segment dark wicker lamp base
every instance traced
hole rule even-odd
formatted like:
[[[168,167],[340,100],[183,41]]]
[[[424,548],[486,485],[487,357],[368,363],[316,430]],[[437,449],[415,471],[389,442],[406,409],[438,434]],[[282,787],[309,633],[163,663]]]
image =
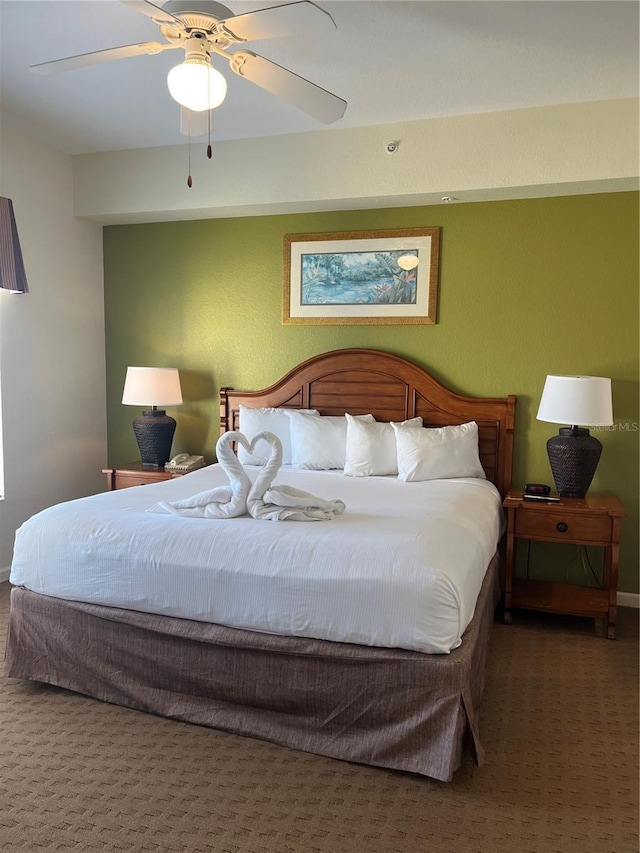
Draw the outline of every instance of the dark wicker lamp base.
[[[133,421],[133,428],[140,452],[143,467],[163,467],[169,459],[176,426],[176,420],[166,414],[164,410],[145,410],[140,418]]]
[[[585,497],[594,476],[601,454],[602,446],[599,440],[589,434],[589,430],[585,428],[573,427],[561,428],[558,435],[551,438],[547,441],[547,448],[551,470],[559,496],[581,498]]]

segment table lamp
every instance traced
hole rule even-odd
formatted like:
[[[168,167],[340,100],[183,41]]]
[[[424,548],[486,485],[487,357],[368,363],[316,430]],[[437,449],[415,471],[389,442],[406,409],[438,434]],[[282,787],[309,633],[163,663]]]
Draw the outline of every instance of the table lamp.
[[[602,450],[601,442],[590,434],[586,427],[598,425],[604,426],[613,424],[611,379],[591,376],[568,376],[548,375],[546,379],[536,419],[547,422],[572,425],[560,429],[559,434],[547,440],[547,450],[551,469],[559,496],[584,499],[596,470]]]
[[[172,442],[176,427],[176,421],[157,406],[179,405],[183,403],[178,370],[174,368],[128,367],[125,380],[122,400],[123,404],[150,407],[142,411],[142,416],[133,421],[133,428],[140,452],[143,467],[162,467],[169,460]]]

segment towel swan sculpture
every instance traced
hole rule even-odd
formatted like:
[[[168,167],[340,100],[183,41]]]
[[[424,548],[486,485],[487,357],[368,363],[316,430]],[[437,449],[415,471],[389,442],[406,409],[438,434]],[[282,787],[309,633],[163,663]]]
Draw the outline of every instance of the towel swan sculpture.
[[[280,440],[271,432],[260,432],[250,441],[239,431],[229,431],[222,435],[216,444],[216,455],[219,463],[230,481],[230,485],[207,490],[180,501],[159,503],[150,508],[150,512],[164,512],[186,517],[220,519],[237,517],[248,513],[256,519],[276,521],[292,520],[297,521],[313,521],[330,520],[345,511],[345,504],[340,500],[325,500],[290,486],[272,486],[273,481],[281,466],[282,460],[282,446]],[[260,441],[266,441],[270,447],[270,456],[253,483],[231,447],[232,442],[241,443],[250,454]]]

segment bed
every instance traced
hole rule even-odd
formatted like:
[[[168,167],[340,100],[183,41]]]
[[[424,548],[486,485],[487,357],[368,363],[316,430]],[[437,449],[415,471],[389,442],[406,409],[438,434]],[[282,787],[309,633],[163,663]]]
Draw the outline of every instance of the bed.
[[[511,484],[515,398],[472,398],[451,391],[418,366],[397,355],[369,349],[341,349],[309,358],[267,389],[247,392],[223,388],[220,394],[220,434],[241,428],[241,412],[256,409],[287,410],[299,419],[307,409],[326,419],[372,414],[376,422],[403,422],[418,418],[430,429],[476,423],[478,455],[484,477],[401,483],[396,476],[347,477],[339,470],[282,469],[279,478],[326,498],[344,496],[347,509],[338,519],[318,524],[274,524],[246,517],[217,521],[180,518],[149,512],[156,501],[173,501],[223,482],[218,464],[164,483],[94,496],[54,507],[27,521],[16,538],[6,659],[6,675],[60,686],[106,701],[334,758],[411,772],[449,782],[467,749],[479,765],[483,761],[478,722],[490,629],[500,590],[495,509]],[[477,529],[481,547],[468,539],[476,568],[465,575],[456,564],[446,576],[411,565],[424,540],[412,527],[424,506],[432,505],[430,536],[445,556],[450,543]],[[418,575],[425,588],[424,599],[413,599],[404,575]],[[437,515],[441,506],[470,507],[453,522]],[[372,520],[377,533],[370,533],[369,553],[359,544],[360,527]],[[381,568],[374,557],[388,546],[397,558]],[[367,577],[353,581],[357,563]],[[445,606],[429,607],[441,595]]]

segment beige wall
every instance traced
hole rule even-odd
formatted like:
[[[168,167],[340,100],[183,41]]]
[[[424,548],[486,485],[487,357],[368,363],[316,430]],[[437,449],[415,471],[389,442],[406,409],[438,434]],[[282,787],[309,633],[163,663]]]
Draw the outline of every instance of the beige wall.
[[[51,504],[102,490],[101,468],[106,463],[104,316],[101,226],[74,218],[72,203],[72,158],[36,142],[11,129],[6,119],[0,127],[0,194],[13,199],[30,293],[21,296],[0,291],[0,370],[5,476],[5,499],[0,502],[0,580],[5,580],[13,549],[14,532],[30,515]]]
[[[203,143],[192,143],[193,188],[186,187],[187,157],[186,146],[85,155],[74,158],[75,213],[111,223],[164,221],[168,220],[413,206],[440,203],[443,194],[469,202],[638,189],[638,100],[626,99],[508,111],[341,130],[215,143],[213,160],[206,160]],[[396,154],[388,154],[385,147],[390,139],[400,142]]]

